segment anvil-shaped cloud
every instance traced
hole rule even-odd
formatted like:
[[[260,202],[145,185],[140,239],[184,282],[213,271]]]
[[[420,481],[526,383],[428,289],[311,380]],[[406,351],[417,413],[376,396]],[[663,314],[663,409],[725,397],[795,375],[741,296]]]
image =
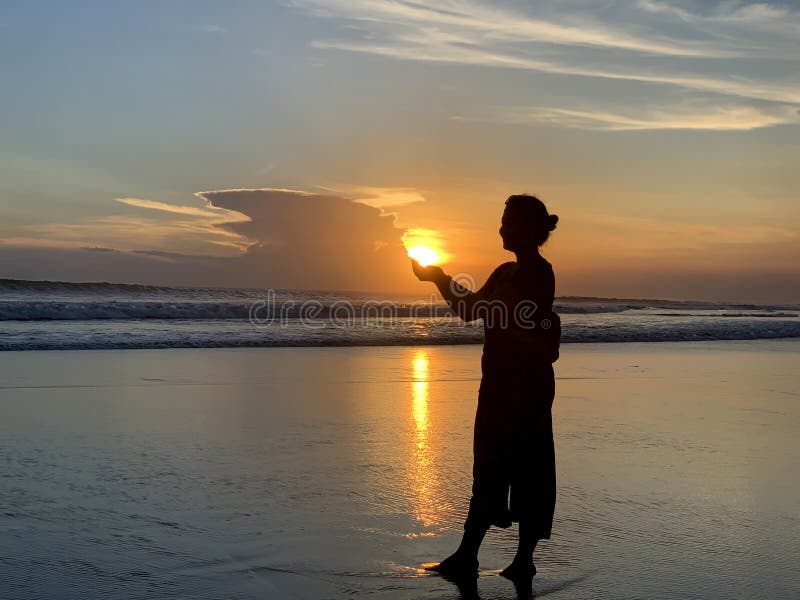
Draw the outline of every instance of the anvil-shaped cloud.
[[[66,280],[100,280],[181,285],[379,291],[408,290],[413,281],[402,240],[403,230],[395,227],[394,216],[383,214],[380,209],[336,195],[322,195],[284,189],[235,189],[196,193],[207,204],[204,208],[176,205],[140,199],[121,199],[125,205],[178,217],[172,224],[165,218],[161,238],[168,229],[176,236],[208,231],[211,243],[223,243],[242,249],[237,256],[218,256],[154,251],[148,248],[132,247],[100,252],[91,244],[91,224],[69,227],[67,248],[51,241],[46,244],[3,242],[3,252],[0,256],[0,277]],[[49,232],[58,233],[59,225],[52,225]],[[186,217],[198,219],[188,226]],[[144,228],[140,239],[146,239],[148,231]],[[108,228],[110,222],[106,219],[99,224]],[[81,248],[79,234],[85,236]],[[114,225],[125,226],[118,219]]]

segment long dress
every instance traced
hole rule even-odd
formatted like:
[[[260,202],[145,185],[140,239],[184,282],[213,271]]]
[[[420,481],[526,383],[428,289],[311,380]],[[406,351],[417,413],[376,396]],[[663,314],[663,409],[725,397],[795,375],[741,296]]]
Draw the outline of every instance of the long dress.
[[[523,266],[511,261],[497,267],[480,291],[445,295],[449,303],[464,320],[484,319],[485,340],[482,358],[482,373],[474,431],[472,496],[465,527],[494,525],[507,528],[513,521],[530,523],[536,538],[550,538],[556,495],[556,477],[551,410],[556,388],[552,364],[557,359],[560,336],[560,318],[553,312],[554,276],[551,265],[543,258],[534,264]]]

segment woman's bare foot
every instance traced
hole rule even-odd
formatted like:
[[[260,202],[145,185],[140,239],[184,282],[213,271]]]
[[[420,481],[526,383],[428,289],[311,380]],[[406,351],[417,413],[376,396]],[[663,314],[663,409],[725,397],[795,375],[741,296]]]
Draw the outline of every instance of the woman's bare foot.
[[[456,552],[439,563],[435,563],[424,566],[425,570],[438,573],[445,577],[453,579],[477,578],[478,574],[478,560]]]
[[[500,575],[514,581],[525,579],[529,579],[536,575],[536,567],[532,560],[528,561],[522,560],[518,560],[515,558],[510,565],[501,571]]]

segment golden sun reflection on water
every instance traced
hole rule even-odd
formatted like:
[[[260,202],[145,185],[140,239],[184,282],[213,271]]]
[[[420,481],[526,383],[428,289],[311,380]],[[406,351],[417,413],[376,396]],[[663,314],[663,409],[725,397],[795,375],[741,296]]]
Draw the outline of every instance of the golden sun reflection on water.
[[[412,359],[412,413],[414,424],[413,478],[414,496],[414,511],[416,519],[425,527],[435,526],[441,522],[442,509],[437,491],[438,483],[436,468],[433,458],[433,449],[430,437],[429,392],[429,372],[430,362],[426,350],[415,350]]]
[[[424,351],[417,352],[413,360],[413,382],[412,386],[413,414],[415,424],[418,449],[424,449],[426,442],[426,434],[428,427],[428,381],[429,361],[427,355]]]

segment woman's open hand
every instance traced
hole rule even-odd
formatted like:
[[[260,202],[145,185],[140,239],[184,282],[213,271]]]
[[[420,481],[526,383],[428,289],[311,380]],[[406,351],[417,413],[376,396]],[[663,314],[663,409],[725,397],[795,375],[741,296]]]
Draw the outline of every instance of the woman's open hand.
[[[435,265],[427,266],[423,266],[416,260],[412,259],[412,269],[417,278],[421,281],[428,281],[435,282],[445,277],[444,272],[441,267]]]

